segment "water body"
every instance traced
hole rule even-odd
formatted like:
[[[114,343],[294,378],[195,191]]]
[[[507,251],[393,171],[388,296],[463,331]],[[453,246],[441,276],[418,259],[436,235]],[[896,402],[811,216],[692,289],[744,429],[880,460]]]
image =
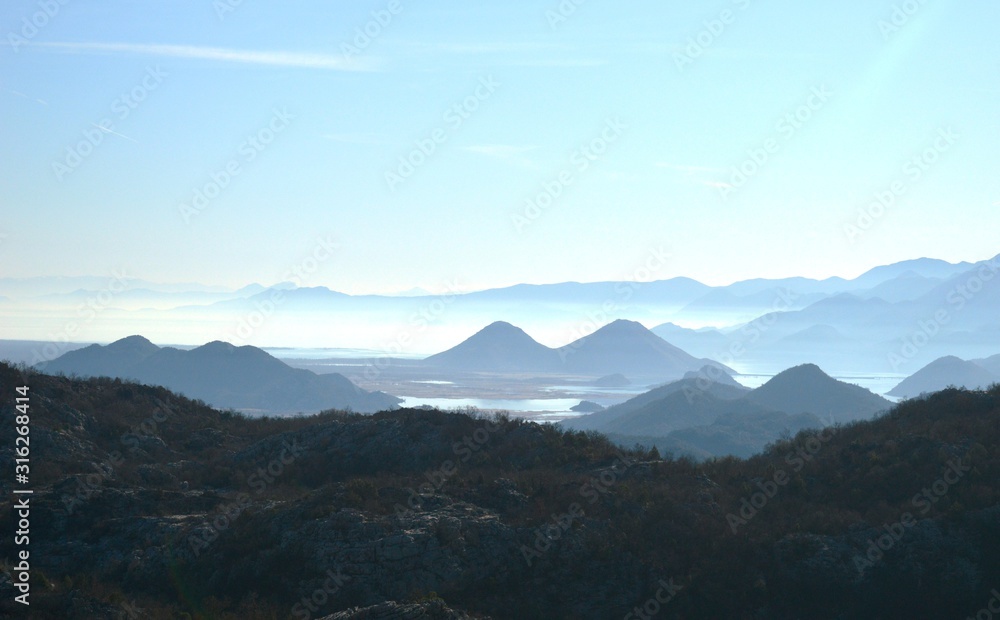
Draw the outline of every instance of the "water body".
[[[570,408],[578,404],[581,400],[577,399],[556,398],[550,399],[489,399],[467,398],[435,398],[404,396],[399,396],[405,400],[400,406],[405,407],[415,407],[426,405],[445,410],[473,407],[483,410],[502,410],[514,413],[533,412],[560,413],[572,416],[579,415],[575,412],[571,412]]]

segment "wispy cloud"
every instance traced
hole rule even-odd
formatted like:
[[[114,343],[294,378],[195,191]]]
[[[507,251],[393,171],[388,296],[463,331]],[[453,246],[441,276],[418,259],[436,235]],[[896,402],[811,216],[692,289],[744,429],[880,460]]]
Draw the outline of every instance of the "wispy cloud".
[[[36,102],[42,105],[48,105],[47,101],[40,99],[31,97],[22,92],[9,89],[3,89],[7,92],[26,99],[31,99]]]
[[[374,68],[373,62],[338,55],[302,52],[246,50],[185,45],[87,42],[50,42],[33,44],[34,46],[62,51],[68,53],[134,54],[176,58],[300,68],[342,71],[368,71]]]
[[[91,123],[92,126],[100,130],[110,134],[115,135],[133,142],[138,143],[138,141],[132,138],[103,126],[96,123]]]

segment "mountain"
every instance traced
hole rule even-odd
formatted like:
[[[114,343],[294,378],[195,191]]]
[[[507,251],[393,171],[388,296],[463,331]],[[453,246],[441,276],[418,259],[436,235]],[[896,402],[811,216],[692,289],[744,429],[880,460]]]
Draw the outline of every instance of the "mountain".
[[[727,350],[731,343],[729,336],[717,330],[709,328],[696,330],[682,327],[672,323],[664,323],[652,328],[652,332],[663,339],[694,355],[701,357],[711,357],[723,354]]]
[[[521,329],[503,321],[498,321],[489,325],[458,345],[441,353],[428,357],[423,361],[426,365],[455,370],[466,370],[490,372],[515,372],[550,371],[555,369],[559,362],[558,356],[554,350],[537,342]]]
[[[48,373],[78,374],[82,376],[94,376],[127,377],[130,370],[147,358],[159,352],[160,348],[142,336],[133,335],[104,346],[93,344],[81,349],[70,351],[55,359],[38,366]]]
[[[883,282],[869,289],[855,292],[862,298],[879,298],[892,303],[896,302],[913,300],[925,294],[941,283],[945,279],[941,277],[927,277],[912,271],[907,271],[892,279]]]
[[[715,365],[727,373],[731,370],[711,360],[696,358],[661,339],[636,321],[617,320],[588,335],[557,349],[553,349],[539,343],[521,329],[509,323],[501,321],[494,322],[454,347],[425,359],[422,363],[430,367],[485,372],[553,372],[599,376],[619,375],[660,379],[681,377],[686,372],[700,369],[706,365]]]
[[[140,336],[132,336],[104,346],[94,345],[66,353],[52,361],[38,366],[47,373],[73,374],[83,376],[105,376],[137,380],[150,385],[161,385],[192,398],[200,399],[217,407],[277,414],[320,411],[327,409],[348,409],[368,413],[395,407],[401,400],[382,392],[367,392],[338,373],[318,375],[308,370],[292,368],[258,348],[248,346],[236,347],[227,343],[216,341],[191,350],[183,350],[170,347],[161,348]]]
[[[619,404],[607,408],[603,411],[563,421],[562,426],[579,430],[595,430],[606,433],[619,433],[645,435],[656,435],[648,428],[638,428],[639,425],[625,421],[636,414],[645,420],[658,417],[666,417],[678,420],[685,419],[694,419],[699,422],[704,422],[705,412],[704,402],[707,395],[721,401],[730,401],[738,399],[749,393],[749,389],[739,385],[733,386],[713,381],[706,381],[699,377],[688,377],[655,388]],[[700,397],[703,406],[700,411],[690,412],[688,405],[696,397]],[[627,433],[622,429],[630,429]]]
[[[902,276],[913,275],[926,278],[949,278],[964,272],[973,267],[972,263],[965,262],[953,263],[938,259],[926,258],[918,258],[873,268],[851,281],[851,284],[860,289],[870,289]]]
[[[742,385],[725,372],[723,372],[719,366],[707,365],[696,371],[688,371],[681,379],[688,380],[700,380],[702,385],[711,382],[739,389],[747,389]]]
[[[952,356],[946,356],[932,362],[901,382],[887,394],[893,396],[907,398],[915,397],[921,394],[939,391],[948,387],[957,387],[971,389],[984,389],[995,383],[1000,382],[1000,376],[991,372],[979,364]]]
[[[717,366],[729,374],[734,371],[711,360],[697,358],[670,344],[636,321],[616,320],[592,333],[558,349],[558,355],[562,363],[562,367],[566,372],[593,374],[609,374],[620,373],[630,377],[680,378],[688,371],[698,371],[707,364]]]
[[[670,438],[669,449],[694,456],[709,454],[713,456],[748,455],[777,439],[784,430],[791,433],[807,428],[817,428],[831,423],[870,418],[876,413],[890,408],[892,403],[862,388],[835,380],[814,365],[807,364],[786,370],[755,390],[718,383],[710,379],[719,373],[709,372],[707,377],[691,377],[659,387],[603,411],[560,422],[564,427],[576,430],[592,430],[607,434],[626,445],[664,446],[658,439]]]
[[[807,412],[818,416],[829,423],[871,418],[874,414],[889,409],[891,402],[861,387],[833,379],[814,364],[804,364],[784,371],[747,395],[746,399],[772,410],[793,414]]]
[[[989,357],[989,358],[973,360],[978,365],[995,375],[1000,376],[1000,354]]]

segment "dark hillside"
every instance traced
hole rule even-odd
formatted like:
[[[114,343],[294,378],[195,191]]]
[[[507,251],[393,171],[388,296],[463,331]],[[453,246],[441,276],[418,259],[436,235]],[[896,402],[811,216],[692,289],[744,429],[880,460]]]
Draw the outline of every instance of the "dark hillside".
[[[330,412],[308,417],[247,419],[153,388],[116,380],[52,377],[0,364],[2,468],[12,472],[13,388],[31,386],[32,618],[317,618],[336,613],[338,618],[461,617],[619,619],[661,594],[657,618],[964,618],[985,607],[1000,579],[1000,388],[985,392],[951,390],[904,403],[876,420],[799,434],[750,459],[661,460],[655,452],[620,452],[604,437],[504,418],[405,409],[366,416]],[[2,476],[0,528],[14,532],[11,476]],[[0,576],[0,613],[15,614],[12,585]],[[13,537],[3,536],[0,553],[11,559]]]

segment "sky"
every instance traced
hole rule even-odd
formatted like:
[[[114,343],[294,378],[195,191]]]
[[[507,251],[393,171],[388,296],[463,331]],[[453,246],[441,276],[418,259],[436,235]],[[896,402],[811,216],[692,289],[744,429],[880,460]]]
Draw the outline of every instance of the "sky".
[[[692,3],[590,0],[481,2],[199,0],[142,1],[6,0],[0,7],[0,277],[126,274],[158,282],[197,282],[232,287],[288,280],[353,293],[492,288],[514,284],[687,276],[715,285],[756,277],[857,275],[874,266],[922,256],[973,262],[997,255],[1000,224],[1000,39],[994,34],[1000,7],[989,2],[848,0],[834,4],[728,0]]]

